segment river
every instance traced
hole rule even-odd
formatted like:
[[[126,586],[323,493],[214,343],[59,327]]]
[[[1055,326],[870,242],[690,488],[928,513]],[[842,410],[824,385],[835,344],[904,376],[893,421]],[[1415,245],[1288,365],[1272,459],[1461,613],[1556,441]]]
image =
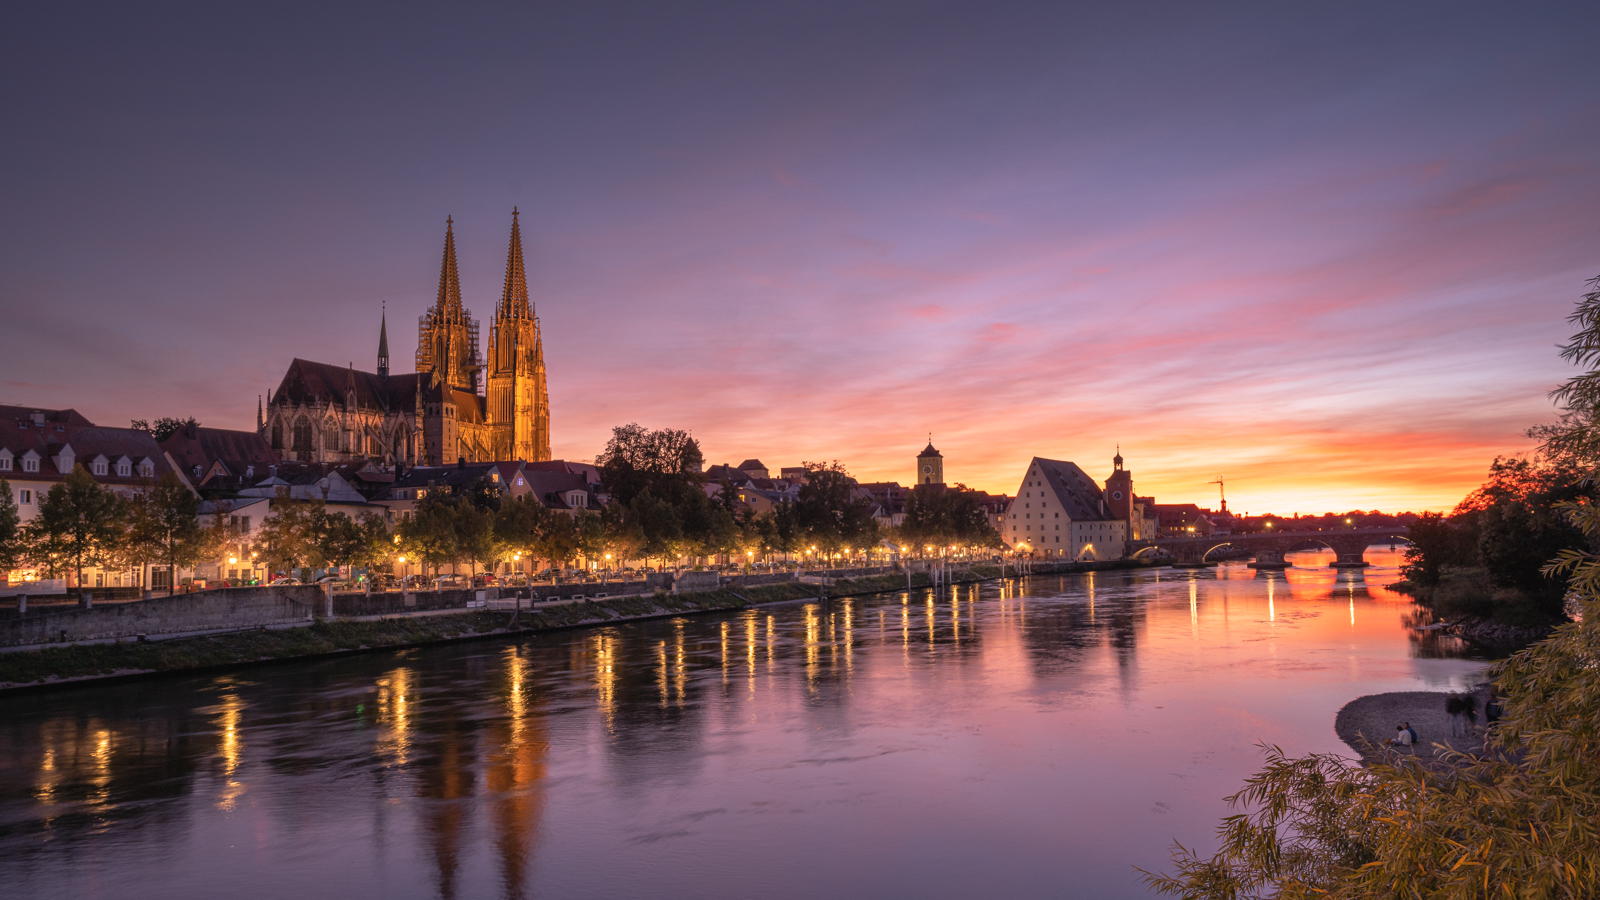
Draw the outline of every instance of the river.
[[[1332,553],[1293,555],[1300,567],[1268,575],[1234,563],[1200,573],[1167,569],[1089,574],[807,604],[303,662],[0,697],[0,895],[19,898],[460,898],[1148,897],[1132,867],[1164,868],[1173,839],[1209,850],[1228,795],[1262,762],[1258,741],[1295,753],[1344,750],[1331,729],[1336,710],[1352,698],[1377,691],[1460,688],[1480,679],[1485,666],[1452,640],[1410,630],[1411,602],[1382,586],[1396,579],[1396,553],[1373,547],[1375,568],[1354,576],[1319,567]]]

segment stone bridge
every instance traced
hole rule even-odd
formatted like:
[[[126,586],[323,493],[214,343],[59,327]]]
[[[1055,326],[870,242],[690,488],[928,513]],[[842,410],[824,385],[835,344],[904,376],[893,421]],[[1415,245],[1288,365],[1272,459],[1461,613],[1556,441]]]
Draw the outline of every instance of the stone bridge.
[[[1249,549],[1255,553],[1257,568],[1286,568],[1285,553],[1298,549],[1307,549],[1309,545],[1319,545],[1334,549],[1337,558],[1333,566],[1343,568],[1359,568],[1367,565],[1363,557],[1367,547],[1376,543],[1405,541],[1408,530],[1403,525],[1389,528],[1369,528],[1331,531],[1273,532],[1166,538],[1143,541],[1131,541],[1126,544],[1127,555],[1137,558],[1163,548],[1174,555],[1177,564],[1203,565],[1211,552],[1223,547]]]

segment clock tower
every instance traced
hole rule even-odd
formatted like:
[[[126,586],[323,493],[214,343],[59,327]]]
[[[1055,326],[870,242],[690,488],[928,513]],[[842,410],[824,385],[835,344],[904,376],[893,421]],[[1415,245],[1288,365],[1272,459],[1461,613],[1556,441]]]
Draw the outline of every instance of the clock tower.
[[[942,456],[932,445],[930,436],[930,440],[924,451],[916,459],[916,476],[915,483],[921,485],[928,485],[933,484],[944,485],[944,478]]]

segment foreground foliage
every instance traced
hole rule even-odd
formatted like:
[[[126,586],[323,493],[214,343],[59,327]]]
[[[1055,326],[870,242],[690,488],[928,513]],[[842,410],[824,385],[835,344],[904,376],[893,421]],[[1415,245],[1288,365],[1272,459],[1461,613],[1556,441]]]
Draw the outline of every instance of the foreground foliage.
[[[1161,894],[1194,898],[1440,898],[1587,898],[1600,894],[1600,665],[1600,556],[1593,552],[1600,530],[1592,475],[1572,477],[1574,469],[1593,473],[1600,446],[1600,294],[1599,290],[1586,295],[1573,320],[1583,327],[1563,355],[1591,369],[1556,393],[1566,408],[1560,425],[1535,430],[1545,443],[1538,463],[1498,460],[1489,482],[1462,505],[1480,512],[1479,550],[1490,576],[1500,585],[1525,588],[1539,598],[1542,611],[1564,594],[1577,615],[1546,639],[1495,665],[1490,674],[1506,710],[1478,758],[1456,754],[1444,765],[1430,767],[1409,756],[1363,767],[1332,754],[1290,758],[1275,747],[1267,748],[1267,766],[1227,801],[1238,810],[1219,826],[1221,849],[1208,858],[1179,845],[1174,857],[1176,875],[1147,875],[1147,882]],[[1441,583],[1442,561],[1461,547],[1444,520],[1424,522],[1417,554],[1410,560],[1412,577]]]
[[[1593,765],[1600,748],[1600,602],[1594,593],[1600,565],[1590,559],[1579,563],[1589,591],[1582,620],[1559,627],[1554,636],[1495,667],[1496,683],[1507,696],[1506,716],[1495,729],[1481,758],[1457,756],[1455,768],[1429,769],[1410,757],[1363,768],[1335,755],[1288,758],[1277,747],[1267,749],[1268,765],[1228,801],[1244,811],[1228,817],[1219,830],[1223,848],[1208,859],[1179,846],[1175,859],[1179,873],[1147,878],[1159,893],[1190,898],[1474,898],[1591,897],[1600,883],[1600,770]]]

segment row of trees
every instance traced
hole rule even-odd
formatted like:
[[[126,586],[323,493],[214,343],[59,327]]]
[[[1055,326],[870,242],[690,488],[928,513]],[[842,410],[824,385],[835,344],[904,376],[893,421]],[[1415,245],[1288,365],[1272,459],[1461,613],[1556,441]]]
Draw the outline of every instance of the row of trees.
[[[489,481],[427,493],[391,534],[384,519],[371,513],[352,518],[314,500],[293,500],[284,492],[255,534],[243,535],[231,524],[226,501],[219,501],[210,521],[200,522],[198,498],[172,473],[123,496],[104,489],[80,466],[41,498],[38,517],[23,528],[8,484],[0,480],[0,569],[31,563],[53,575],[92,566],[123,569],[162,564],[171,571],[231,555],[251,555],[274,572],[339,565],[378,568],[402,557],[434,570],[459,563],[489,570],[507,559],[524,558],[562,567],[578,556],[624,560],[676,560],[684,557],[745,559],[780,554],[823,557],[868,552],[887,540],[914,553],[926,547],[999,547],[1001,542],[973,493],[962,490],[912,492],[901,527],[884,529],[873,518],[874,507],[840,463],[807,463],[807,479],[794,500],[761,514],[739,504],[732,484],[708,493],[699,473],[703,459],[698,444],[685,431],[651,430],[632,424],[617,428],[597,462],[610,495],[605,507],[568,514],[547,508],[533,496],[506,497]]]
[[[383,517],[370,514],[354,520],[341,513],[328,511],[322,502],[292,500],[282,495],[258,531],[248,536],[231,522],[226,501],[220,502],[212,516],[201,518],[199,498],[172,473],[121,495],[103,488],[80,466],[39,498],[37,516],[24,526],[9,482],[0,478],[0,572],[32,564],[51,578],[74,572],[80,585],[85,567],[125,570],[154,566],[168,569],[168,584],[175,583],[176,571],[209,560],[254,554],[272,571],[329,565],[375,565],[386,561],[394,546]]]
[[[874,503],[859,495],[854,481],[841,463],[807,463],[807,479],[794,500],[760,514],[737,505],[736,488],[726,483],[712,496],[698,474],[703,460],[699,445],[685,431],[648,429],[634,424],[618,427],[597,461],[610,496],[603,509],[578,511],[574,516],[547,508],[530,495],[507,499],[488,481],[451,491],[432,490],[419,501],[412,517],[396,526],[396,550],[408,559],[434,569],[459,562],[490,569],[506,559],[525,558],[560,567],[577,556],[623,560],[676,560],[684,557],[745,559],[780,554],[831,556],[872,550],[885,540],[911,547],[998,547],[1000,540],[973,494],[963,491],[915,492],[908,504],[906,522],[898,529],[882,529],[873,517]]]
[[[198,517],[198,498],[171,473],[125,496],[103,489],[80,465],[38,499],[38,515],[24,526],[20,521],[19,511],[9,483],[0,478],[0,572],[32,564],[53,578],[70,571],[77,574],[80,585],[83,568],[95,566],[123,569],[165,565],[170,573],[209,554],[228,537],[228,528],[216,533],[202,528]]]

